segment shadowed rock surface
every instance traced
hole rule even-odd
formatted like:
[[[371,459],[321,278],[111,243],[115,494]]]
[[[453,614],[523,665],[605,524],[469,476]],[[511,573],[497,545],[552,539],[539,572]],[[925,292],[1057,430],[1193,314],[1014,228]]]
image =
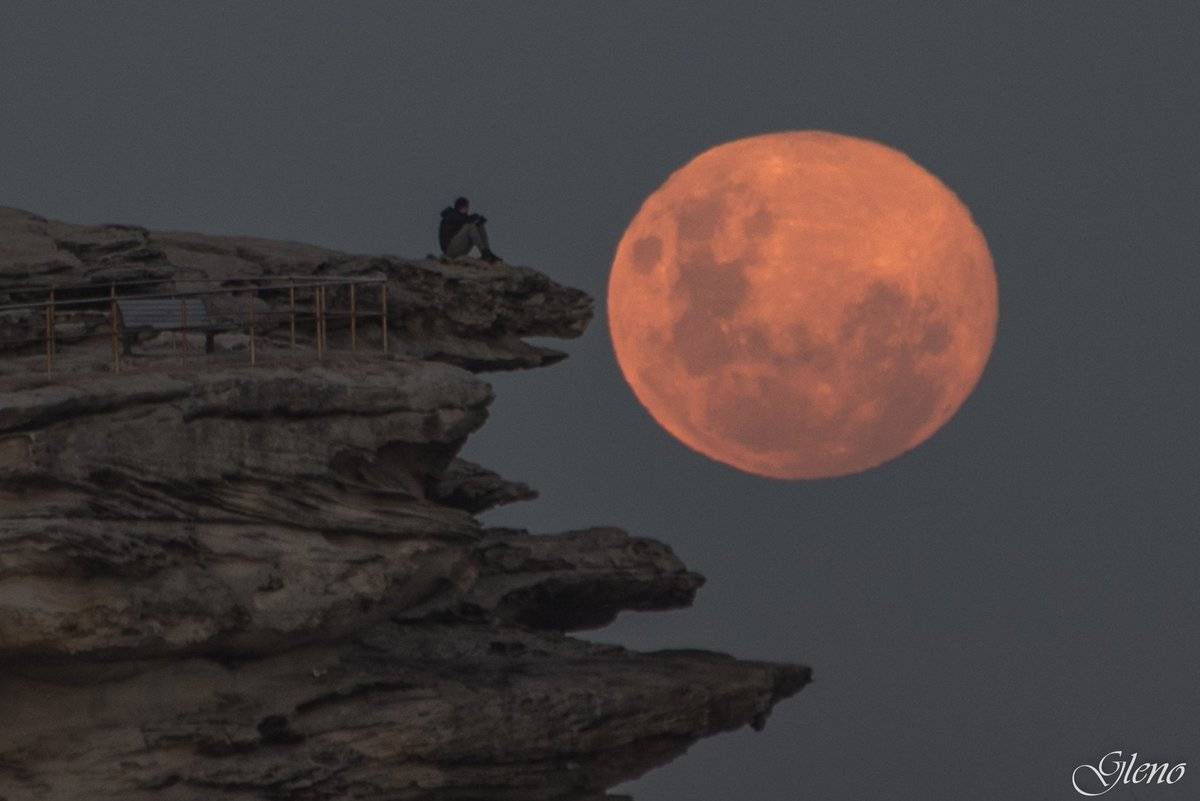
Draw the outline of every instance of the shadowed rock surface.
[[[761,721],[775,702],[796,692],[809,680],[807,669],[745,662],[703,652],[636,653],[539,632],[498,626],[386,623],[340,645],[311,647],[244,663],[223,663],[209,659],[184,659],[129,675],[92,676],[85,687],[42,669],[28,676],[17,673],[6,678],[6,725],[0,732],[0,752],[6,756],[0,791],[12,798],[235,799],[583,799],[678,755],[699,737]]]
[[[762,726],[774,703],[799,691],[810,679],[808,668],[741,661],[701,651],[638,653],[574,639],[566,633],[605,625],[621,612],[687,607],[702,583],[664,544],[607,527],[552,534],[482,527],[473,515],[493,506],[536,497],[534,490],[457,456],[468,436],[485,423],[493,392],[472,370],[538,366],[562,355],[523,343],[524,335],[577,336],[590,318],[592,300],[529,269],[352,256],[299,244],[149,231],[128,226],[72,226],[0,209],[0,305],[41,298],[24,282],[149,279],[169,291],[187,274],[251,284],[255,276],[374,272],[386,275],[396,326],[391,354],[348,354],[341,332],[330,332],[335,357],[318,364],[306,346],[256,369],[214,356],[181,364],[143,346],[128,374],[105,373],[102,318],[63,319],[59,372],[47,378],[15,334],[36,320],[0,313],[0,800],[419,799],[438,801],[605,798],[606,789],[676,757],[701,737],[747,725]],[[269,309],[275,299],[248,295]]]
[[[435,499],[441,503],[473,513],[478,513],[497,506],[524,500],[531,500],[537,498],[538,492],[524,483],[510,481],[481,466],[463,459],[455,459],[443,471],[433,490]]]

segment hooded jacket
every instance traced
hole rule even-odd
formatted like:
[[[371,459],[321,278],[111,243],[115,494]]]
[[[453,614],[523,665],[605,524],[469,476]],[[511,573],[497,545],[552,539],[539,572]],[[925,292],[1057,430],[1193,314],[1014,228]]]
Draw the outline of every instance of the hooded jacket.
[[[438,233],[439,244],[443,253],[447,250],[449,243],[454,236],[465,224],[475,222],[484,222],[484,218],[477,214],[464,214],[451,207],[447,207],[441,211],[441,220]]]

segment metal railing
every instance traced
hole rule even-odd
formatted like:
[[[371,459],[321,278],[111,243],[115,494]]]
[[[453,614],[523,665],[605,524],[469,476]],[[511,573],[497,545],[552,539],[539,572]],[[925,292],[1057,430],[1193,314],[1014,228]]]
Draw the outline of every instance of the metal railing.
[[[104,311],[111,345],[111,371],[122,372],[123,342],[130,332],[123,330],[120,306],[122,301],[179,300],[179,325],[152,329],[162,332],[174,331],[181,335],[176,340],[180,358],[186,361],[189,349],[188,299],[246,296],[247,301],[241,327],[249,337],[247,348],[250,366],[257,366],[258,330],[280,326],[286,317],[288,349],[294,351],[306,323],[311,322],[311,341],[317,360],[323,360],[328,352],[329,320],[347,320],[351,352],[359,351],[359,321],[378,320],[381,352],[389,353],[387,280],[384,276],[366,277],[282,276],[237,277],[216,279],[159,278],[103,282],[49,283],[0,283],[0,295],[45,294],[45,300],[0,304],[0,325],[6,313],[30,311],[41,335],[16,341],[0,335],[0,349],[20,349],[43,344],[46,373],[52,376],[59,350],[59,316],[70,312]],[[139,287],[155,287],[169,283],[175,285],[220,286],[206,289],[139,292],[129,291]],[[286,291],[286,308],[262,312],[255,307],[264,296],[281,298]],[[364,311],[360,290],[377,286],[378,311]],[[330,308],[330,290],[344,289],[348,297],[348,310]],[[225,310],[216,315],[223,320],[238,319],[239,315]],[[219,326],[211,325],[201,333],[214,337]],[[225,327],[219,333],[237,329]],[[307,300],[309,312],[302,307]]]

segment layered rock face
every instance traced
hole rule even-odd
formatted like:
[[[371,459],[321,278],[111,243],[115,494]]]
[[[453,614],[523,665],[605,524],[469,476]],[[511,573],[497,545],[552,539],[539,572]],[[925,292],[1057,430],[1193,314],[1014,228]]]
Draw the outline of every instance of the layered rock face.
[[[307,347],[287,348],[265,328],[263,362],[255,368],[219,353],[182,362],[140,343],[121,374],[108,373],[103,315],[87,310],[64,316],[56,373],[46,377],[24,335],[37,312],[0,310],[0,800],[51,799],[312,799],[599,799],[608,788],[672,759],[702,736],[764,722],[774,703],[799,691],[811,678],[807,667],[741,661],[701,651],[639,653],[576,639],[568,633],[602,626],[625,610],[662,610],[689,605],[702,583],[664,544],[605,527],[549,535],[483,527],[474,516],[494,505],[532,498],[534,490],[457,457],[467,437],[485,423],[492,389],[471,370],[541,366],[563,354],[524,343],[522,336],[578,336],[591,318],[590,298],[529,269],[352,256],[291,243],[60,224],[14,210],[0,210],[0,307],[39,298],[51,277],[62,287],[142,280],[167,293],[195,275],[241,287],[268,311],[280,299],[254,291],[255,281],[271,275],[372,274],[386,278],[393,329],[390,352],[346,354],[344,332],[334,328],[330,358],[318,362]]]

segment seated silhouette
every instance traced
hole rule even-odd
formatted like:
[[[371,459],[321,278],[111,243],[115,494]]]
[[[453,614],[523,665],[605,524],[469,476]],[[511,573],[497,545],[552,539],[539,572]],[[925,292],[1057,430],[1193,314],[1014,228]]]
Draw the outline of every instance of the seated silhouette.
[[[472,248],[478,248],[482,260],[493,264],[502,260],[491,251],[485,226],[486,218],[481,215],[470,213],[469,200],[464,197],[458,197],[452,206],[446,208],[442,211],[438,234],[440,247],[445,257],[452,259],[468,255]]]

